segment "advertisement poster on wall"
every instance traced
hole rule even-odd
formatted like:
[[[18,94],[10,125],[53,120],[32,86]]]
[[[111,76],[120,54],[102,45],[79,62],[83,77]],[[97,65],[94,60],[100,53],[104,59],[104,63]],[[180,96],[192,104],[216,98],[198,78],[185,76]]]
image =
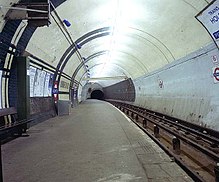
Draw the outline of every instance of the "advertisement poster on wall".
[[[44,92],[44,97],[47,97],[51,95],[51,93],[49,89],[50,75],[49,73],[46,73],[45,79]]]
[[[52,84],[53,76],[54,75],[43,70],[36,68],[32,66],[30,66],[30,97],[47,97],[51,96]]]
[[[34,84],[35,80],[36,68],[32,67],[31,65],[29,69],[30,71],[30,75],[29,73],[30,79],[30,97],[33,97],[34,95]]]
[[[0,97],[0,108],[2,108],[2,70],[0,70],[0,92],[1,90]]]
[[[53,78],[53,74],[50,74],[49,84],[48,89],[49,95],[50,97],[52,92]]]
[[[40,77],[40,96],[43,97],[44,96],[44,92],[45,80],[46,72],[42,70]]]
[[[36,72],[34,86],[34,97],[40,97],[41,95],[41,91],[40,88],[41,90],[41,85],[40,80],[42,79],[40,79],[42,71],[43,70],[37,69]]]
[[[209,33],[219,49],[219,1],[217,0],[215,0],[206,7],[197,15],[196,14],[196,19],[202,24]]]

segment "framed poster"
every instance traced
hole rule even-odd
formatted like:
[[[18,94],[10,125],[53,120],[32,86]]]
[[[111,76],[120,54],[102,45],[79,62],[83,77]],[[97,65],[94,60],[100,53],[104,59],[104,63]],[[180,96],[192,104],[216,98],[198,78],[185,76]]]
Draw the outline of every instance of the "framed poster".
[[[1,91],[0,96],[0,108],[2,108],[2,70],[0,70],[0,93]]]
[[[46,97],[51,96],[51,92],[49,88],[50,76],[49,72],[48,74],[47,72],[45,78],[44,91],[44,97]]]
[[[34,84],[35,80],[36,68],[31,66],[30,66],[29,70],[30,82],[30,97],[33,97],[34,95]]]
[[[51,97],[52,95],[52,88],[53,78],[53,74],[38,68],[34,67],[35,66],[31,66],[29,67],[30,85],[30,97]]]

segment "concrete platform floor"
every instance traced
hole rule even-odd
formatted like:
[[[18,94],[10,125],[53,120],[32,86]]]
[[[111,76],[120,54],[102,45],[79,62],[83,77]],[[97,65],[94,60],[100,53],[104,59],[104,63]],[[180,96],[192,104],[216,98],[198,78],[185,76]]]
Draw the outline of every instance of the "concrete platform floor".
[[[67,116],[53,118],[37,125],[29,129],[28,134],[31,136],[18,138],[2,146],[4,169],[4,181],[7,182],[117,182],[127,182],[131,181],[136,182],[171,182],[187,182],[192,181],[177,164],[170,159],[150,138],[139,129],[117,109],[105,102],[94,100],[90,100],[71,110],[71,114]]]

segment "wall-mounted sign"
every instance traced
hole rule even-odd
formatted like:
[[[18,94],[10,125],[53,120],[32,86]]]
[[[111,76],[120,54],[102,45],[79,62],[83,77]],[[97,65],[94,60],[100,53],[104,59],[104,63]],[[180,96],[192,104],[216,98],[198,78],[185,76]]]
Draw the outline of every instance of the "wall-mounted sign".
[[[159,82],[159,87],[162,88],[163,88],[163,80],[160,79]]]
[[[53,94],[55,103],[57,103],[58,99],[58,92],[59,94],[58,85],[58,81],[55,81],[53,91],[52,90]]]
[[[213,58],[212,59],[213,63],[216,63],[214,64],[218,63],[218,59],[216,55],[215,55],[211,57]]]
[[[202,10],[196,17],[199,22],[204,26],[211,36],[218,47],[219,47],[219,0],[215,0]]]
[[[213,70],[213,73],[214,83],[219,83],[219,67],[215,67],[211,70]]]

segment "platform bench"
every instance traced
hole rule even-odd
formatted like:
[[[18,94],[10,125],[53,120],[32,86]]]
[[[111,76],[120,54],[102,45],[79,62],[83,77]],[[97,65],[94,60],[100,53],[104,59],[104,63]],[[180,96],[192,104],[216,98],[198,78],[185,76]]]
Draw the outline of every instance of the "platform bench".
[[[22,133],[26,133],[27,127],[27,123],[31,122],[31,120],[17,120],[17,111],[15,107],[8,107],[10,108],[6,108],[0,109],[0,119],[3,120],[5,116],[11,116],[11,122],[7,124],[1,125],[0,128],[0,139],[4,139],[8,137],[9,136],[14,136],[15,134],[21,137]]]

